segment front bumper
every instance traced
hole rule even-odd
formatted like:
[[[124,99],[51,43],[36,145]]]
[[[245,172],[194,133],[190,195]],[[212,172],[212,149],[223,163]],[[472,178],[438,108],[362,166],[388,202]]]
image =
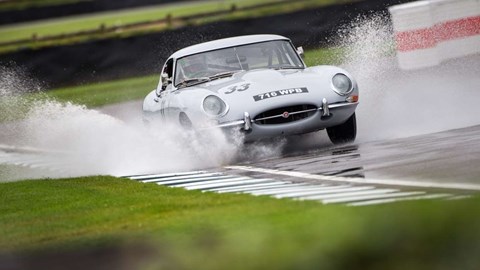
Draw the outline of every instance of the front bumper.
[[[216,127],[224,129],[238,129],[245,133],[246,140],[253,140],[271,137],[289,135],[308,133],[334,126],[344,123],[355,111],[355,110],[359,102],[345,102],[329,104],[327,100],[323,98],[322,106],[308,111],[314,111],[314,114],[306,118],[296,121],[279,124],[259,124],[259,122],[267,118],[258,119],[252,119],[248,112],[244,112],[244,116],[243,119],[219,124]],[[293,115],[297,113],[304,113],[307,111],[302,111],[300,112],[293,112],[289,115]],[[282,115],[270,116],[269,118],[282,117]]]

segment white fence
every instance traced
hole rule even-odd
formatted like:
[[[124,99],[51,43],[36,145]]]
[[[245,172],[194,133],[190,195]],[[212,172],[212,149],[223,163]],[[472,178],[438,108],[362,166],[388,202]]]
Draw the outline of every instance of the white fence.
[[[389,8],[392,19],[397,49],[397,56],[400,68],[408,70],[433,66],[437,65],[446,60],[470,55],[480,53],[480,0],[424,0],[393,6]]]

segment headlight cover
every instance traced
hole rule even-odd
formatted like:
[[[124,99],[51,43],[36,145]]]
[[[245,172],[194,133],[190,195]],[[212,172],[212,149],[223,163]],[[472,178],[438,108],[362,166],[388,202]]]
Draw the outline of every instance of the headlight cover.
[[[219,97],[212,95],[208,95],[203,101],[203,109],[209,116],[213,116],[218,117],[224,115],[227,111],[227,106],[225,102],[221,99]]]
[[[335,92],[340,95],[345,96],[343,95],[348,95],[353,89],[353,85],[351,80],[344,74],[339,73],[335,75],[334,75],[332,79],[332,84]]]

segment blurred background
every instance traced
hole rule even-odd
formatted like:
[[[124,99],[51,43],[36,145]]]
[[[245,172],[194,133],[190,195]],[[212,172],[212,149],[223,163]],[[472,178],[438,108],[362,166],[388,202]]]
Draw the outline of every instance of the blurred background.
[[[158,74],[165,59],[175,51],[189,45],[220,38],[250,34],[278,34],[290,37],[296,46],[303,46],[307,49],[330,47],[335,46],[333,38],[339,29],[361,16],[377,13],[387,14],[387,7],[397,3],[409,2],[404,0],[285,0],[243,0],[211,1],[195,0],[184,1],[162,0],[0,0],[0,66],[19,69],[30,78],[36,78],[41,84],[41,89],[47,89],[92,83],[102,81]],[[144,89],[141,95],[152,89]]]

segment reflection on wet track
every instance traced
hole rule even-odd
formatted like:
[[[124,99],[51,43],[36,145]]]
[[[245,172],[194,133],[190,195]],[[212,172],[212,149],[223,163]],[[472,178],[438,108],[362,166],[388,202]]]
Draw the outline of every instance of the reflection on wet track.
[[[243,165],[286,171],[297,171],[311,174],[360,178],[368,180],[377,179],[382,179],[386,184],[390,181],[406,180],[421,183],[435,183],[439,186],[445,185],[462,186],[475,190],[480,188],[480,135],[480,126],[453,130],[437,133],[393,140],[362,143],[355,145],[319,149],[315,151],[311,151],[307,154],[298,154],[305,149],[299,149],[295,153],[279,158],[255,162],[247,162]]]

